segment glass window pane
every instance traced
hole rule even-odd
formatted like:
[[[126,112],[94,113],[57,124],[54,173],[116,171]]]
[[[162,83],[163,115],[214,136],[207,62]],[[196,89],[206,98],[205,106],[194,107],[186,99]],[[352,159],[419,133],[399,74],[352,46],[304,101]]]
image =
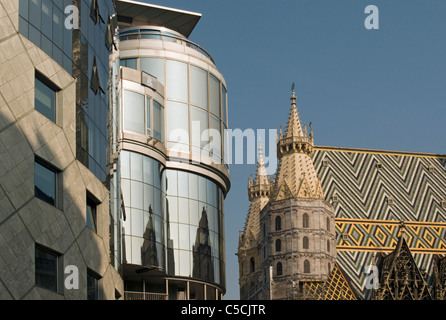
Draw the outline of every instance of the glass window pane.
[[[29,0],[19,0],[19,14],[26,20],[28,20],[29,19],[28,14],[29,10]]]
[[[97,229],[96,226],[97,206],[92,200],[87,198],[87,204],[86,208],[87,218],[87,227],[96,232]]]
[[[157,139],[162,142],[164,142],[164,109],[162,105],[157,102],[157,101],[153,100],[153,136]]]
[[[189,206],[188,199],[182,198],[178,198],[178,203],[179,217],[179,221],[180,223],[189,224]],[[187,249],[187,247],[183,248],[186,249]]]
[[[30,0],[29,3],[30,4],[29,11],[30,9],[29,19],[30,23],[34,25],[37,29],[41,29],[41,21],[42,5],[41,0]]]
[[[206,71],[202,69],[198,68],[194,66],[191,66],[190,76],[191,96],[191,103],[198,106],[206,108],[208,107],[208,90],[207,81],[208,75]]]
[[[144,220],[143,211],[131,208],[131,218],[130,216],[131,223],[131,232],[132,236],[134,236],[143,237],[144,231]]]
[[[188,192],[189,186],[189,174],[186,172],[182,171],[178,171],[178,196],[183,197],[189,197],[189,190]]]
[[[145,108],[144,99],[144,95],[133,92],[128,91],[124,91],[124,106],[123,110],[124,120],[124,130],[127,130],[145,134],[144,113],[144,106]]]
[[[140,65],[141,71],[144,71],[157,78],[158,81],[164,85],[165,81],[164,76],[164,61],[163,59],[155,58],[140,58]]]
[[[146,124],[147,134],[150,135],[151,135],[151,103],[152,99],[151,98],[147,98],[146,101]]]
[[[166,201],[167,211],[168,216],[165,219],[171,222],[178,222],[178,209],[177,198],[175,197],[170,197],[168,196]]]
[[[57,256],[49,252],[38,247],[35,247],[35,279],[36,285],[52,291],[57,291]]]
[[[54,206],[55,206],[56,202],[56,173],[49,169],[36,162],[35,163],[35,174],[34,178],[35,190],[35,196],[40,199]]]
[[[63,48],[63,42],[64,22],[64,18],[63,20],[64,15],[62,11],[56,8],[54,8],[53,15],[53,37],[52,39],[55,45],[60,48]]]
[[[55,91],[50,88],[40,81],[39,79],[35,78],[35,109],[54,122],[55,120],[55,113],[56,95]]]
[[[167,185],[167,189],[166,191],[168,196],[175,196],[178,194],[177,189],[177,171],[175,170],[167,170],[166,173]]]
[[[121,59],[120,61],[120,65],[124,67],[132,68],[133,69],[137,69],[137,59],[135,58],[131,58],[127,59]]]
[[[207,198],[206,192],[207,186],[206,179],[203,177],[199,176],[198,178],[199,186],[199,200],[202,202],[206,202]]]
[[[198,200],[198,176],[195,174],[189,174],[189,198],[195,199]]]
[[[188,144],[189,142],[189,122],[188,107],[186,104],[173,102],[168,102],[166,106],[167,124],[167,140],[171,141]]]
[[[143,183],[136,181],[131,181],[131,207],[134,208],[141,209],[141,211],[144,207],[144,199],[143,197],[144,187]]]
[[[53,5],[51,1],[52,0],[42,0],[42,19],[44,22],[42,25],[42,33],[49,38],[52,38],[52,23],[48,23],[48,21],[51,21],[52,17],[52,9]]]
[[[223,85],[222,88],[222,119],[226,126],[227,126],[228,121],[227,116],[227,92],[225,87]]]
[[[209,116],[208,112],[200,108],[195,107],[191,106],[191,114],[192,136],[192,145],[198,147],[205,148],[209,143],[209,136],[208,132],[209,126]]]
[[[221,131],[220,123],[221,123],[219,119],[212,115],[211,116],[210,129],[211,129],[209,133],[210,137],[210,147],[213,152],[211,153],[213,154],[212,158],[215,162],[220,163],[221,153],[222,138]]]
[[[218,79],[216,78],[211,74],[209,78],[209,88],[210,100],[209,98],[210,108],[211,112],[212,112],[219,117],[221,117],[220,112],[220,83]]]
[[[188,66],[184,63],[171,60],[167,60],[166,69],[166,78],[167,99],[170,99],[179,101],[188,102]]]
[[[96,277],[89,273],[87,273],[87,300],[98,300],[99,296],[98,295],[98,280]]]
[[[130,152],[131,166],[131,178],[132,180],[143,181],[143,163],[142,159],[143,157],[141,154],[132,152],[131,154]]]
[[[144,156],[143,157],[143,182],[147,184],[153,185],[153,163],[154,161],[148,157]]]

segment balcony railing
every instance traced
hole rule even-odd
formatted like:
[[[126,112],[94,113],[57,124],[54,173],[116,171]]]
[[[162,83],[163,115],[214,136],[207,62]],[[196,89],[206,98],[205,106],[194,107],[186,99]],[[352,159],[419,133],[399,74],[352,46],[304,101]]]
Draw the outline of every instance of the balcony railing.
[[[168,294],[158,293],[137,292],[135,292],[125,291],[124,294],[124,299],[127,300],[168,300]]]

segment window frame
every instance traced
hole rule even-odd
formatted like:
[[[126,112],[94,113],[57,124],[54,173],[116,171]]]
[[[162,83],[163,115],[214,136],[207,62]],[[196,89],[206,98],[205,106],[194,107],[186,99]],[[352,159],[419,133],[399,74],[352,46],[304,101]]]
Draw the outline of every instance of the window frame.
[[[34,274],[35,286],[56,293],[61,294],[63,290],[63,263],[62,259],[63,255],[47,247],[41,245],[35,242],[35,256],[34,254],[35,261]],[[56,285],[55,283],[56,288],[50,288],[45,286],[41,283],[38,283],[38,279],[37,256],[38,251],[54,256],[56,260],[55,272],[55,276],[54,274]]]
[[[86,224],[87,228],[88,228],[96,233],[98,232],[98,219],[99,207],[101,203],[91,192],[87,191],[86,198]],[[92,209],[93,228],[91,228],[88,223],[89,215],[88,209],[90,205],[93,209],[94,207],[94,213]]]
[[[63,187],[62,175],[62,171],[47,161],[39,157],[35,156],[34,161],[34,198],[38,199],[58,209],[62,209],[62,198],[63,198],[61,185]],[[47,201],[36,195],[36,164],[37,164],[49,171],[55,174],[54,181],[54,188],[55,192],[54,197],[54,204]]]
[[[42,115],[54,123],[60,126],[62,119],[62,108],[59,106],[62,100],[60,96],[62,89],[53,82],[41,72],[35,68],[34,83],[34,109]],[[53,92],[54,106],[53,110],[52,110],[54,114],[52,118],[48,117],[46,114],[39,110],[36,103],[37,97],[36,93],[37,87],[37,81],[38,81],[47,88]]]
[[[101,297],[101,285],[100,280],[101,282],[102,277],[94,271],[89,268],[87,268],[87,280],[86,291],[87,289],[86,295],[86,299],[89,300],[99,300]],[[95,290],[94,295],[95,295],[93,299],[90,299],[89,294],[89,290],[90,288],[89,283],[89,279],[93,279],[95,284]]]

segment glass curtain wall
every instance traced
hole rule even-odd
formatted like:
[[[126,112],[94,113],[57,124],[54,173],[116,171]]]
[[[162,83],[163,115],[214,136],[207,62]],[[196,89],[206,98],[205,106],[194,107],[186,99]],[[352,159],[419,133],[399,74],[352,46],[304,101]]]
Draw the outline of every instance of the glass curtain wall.
[[[168,274],[195,278],[201,280],[223,285],[225,280],[224,267],[225,261],[223,249],[224,245],[223,214],[223,194],[218,185],[202,176],[192,173],[168,169],[165,174],[167,182],[166,199],[165,207],[168,224],[167,228],[168,254],[170,258]]]
[[[163,175],[162,166],[159,162],[135,152],[122,151],[120,155],[121,181],[121,187],[123,195],[123,205],[125,209],[126,218],[123,222],[123,237],[124,259],[126,263],[150,267],[160,267],[165,269],[166,233],[166,221],[163,198],[165,200],[165,187]]]
[[[166,104],[165,108],[166,118],[166,147],[172,150],[186,153],[191,152],[208,156],[216,163],[224,163],[228,169],[225,151],[227,144],[226,131],[228,127],[227,110],[227,90],[221,81],[213,74],[195,65],[174,60],[148,57],[130,58],[120,60],[121,66],[137,69],[148,73],[157,78],[158,81],[166,87]],[[156,121],[152,124],[164,123]]]

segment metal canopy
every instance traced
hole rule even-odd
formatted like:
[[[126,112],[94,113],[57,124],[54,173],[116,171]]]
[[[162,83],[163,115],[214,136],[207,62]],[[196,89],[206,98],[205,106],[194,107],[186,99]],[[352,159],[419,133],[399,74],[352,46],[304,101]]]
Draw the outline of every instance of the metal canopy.
[[[129,0],[117,0],[116,5],[118,18],[118,22],[123,25],[128,26],[150,25],[164,27],[171,29],[180,33],[188,38],[201,17],[200,13],[191,12],[155,5]]]

